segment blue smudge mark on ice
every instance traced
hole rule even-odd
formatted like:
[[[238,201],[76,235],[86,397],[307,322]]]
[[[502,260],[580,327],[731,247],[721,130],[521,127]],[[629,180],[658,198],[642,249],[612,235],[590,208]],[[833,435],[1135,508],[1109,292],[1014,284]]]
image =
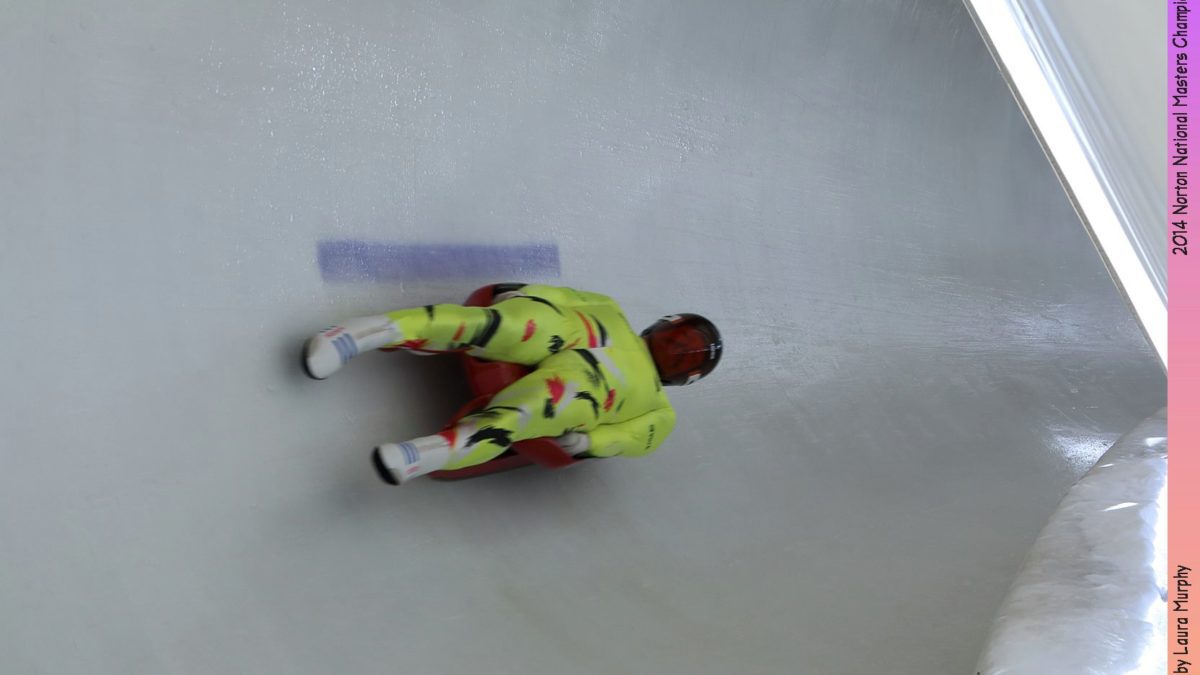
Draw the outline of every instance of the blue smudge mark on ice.
[[[317,259],[323,280],[327,282],[390,282],[424,280],[469,279],[503,280],[554,277],[561,275],[558,245],[551,242],[509,245],[463,244],[420,244],[366,241],[349,239],[320,240],[317,245]]]

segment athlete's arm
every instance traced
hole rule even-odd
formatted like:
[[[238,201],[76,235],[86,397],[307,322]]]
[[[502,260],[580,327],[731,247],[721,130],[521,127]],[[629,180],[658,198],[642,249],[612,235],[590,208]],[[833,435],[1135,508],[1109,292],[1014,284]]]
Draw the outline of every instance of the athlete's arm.
[[[577,435],[568,434],[559,441],[568,453],[577,454],[584,451],[580,443],[586,443],[586,452],[595,457],[626,456],[641,456],[649,454],[658,448],[675,427],[675,414],[672,408],[664,407],[622,423],[600,425],[586,432],[586,442]]]

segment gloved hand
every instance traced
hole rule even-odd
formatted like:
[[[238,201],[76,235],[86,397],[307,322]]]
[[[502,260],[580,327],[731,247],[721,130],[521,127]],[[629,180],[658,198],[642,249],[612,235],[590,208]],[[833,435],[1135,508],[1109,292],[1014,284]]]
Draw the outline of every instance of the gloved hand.
[[[566,452],[572,456],[576,456],[586,453],[590,448],[590,438],[586,433],[578,432],[568,432],[568,433],[557,437],[554,439],[562,448]]]

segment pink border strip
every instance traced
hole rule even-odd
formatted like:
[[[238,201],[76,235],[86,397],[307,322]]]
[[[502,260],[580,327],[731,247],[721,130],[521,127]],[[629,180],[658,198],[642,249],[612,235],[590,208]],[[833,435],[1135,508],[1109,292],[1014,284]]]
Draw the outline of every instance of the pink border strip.
[[[1200,119],[1195,119],[1192,99],[1200,96],[1199,88],[1193,97],[1188,85],[1200,88],[1200,62],[1195,44],[1200,43],[1200,14],[1194,26],[1190,11],[1200,7],[1200,0],[1168,0],[1167,166],[1168,285],[1168,338],[1171,356],[1168,380],[1168,435],[1170,439],[1169,481],[1168,506],[1170,527],[1168,541],[1168,672],[1200,672],[1200,633],[1193,634],[1192,626],[1200,627],[1200,602],[1192,603],[1188,599],[1193,584],[1200,582],[1196,569],[1200,561],[1200,547],[1194,534],[1200,519],[1200,466],[1196,452],[1200,445],[1200,301],[1200,233],[1193,229],[1192,211],[1200,206],[1190,204],[1192,182],[1200,179],[1190,170],[1200,159],[1191,157],[1191,136],[1200,133]]]

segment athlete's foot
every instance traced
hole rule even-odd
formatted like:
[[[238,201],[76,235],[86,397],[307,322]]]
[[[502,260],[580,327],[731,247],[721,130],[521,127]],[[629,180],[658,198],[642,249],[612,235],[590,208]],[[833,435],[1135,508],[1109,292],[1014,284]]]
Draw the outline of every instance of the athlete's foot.
[[[377,349],[401,339],[400,332],[393,322],[384,314],[353,319],[336,326],[331,327],[314,336],[306,343],[303,354],[302,364],[307,374],[314,379],[325,379],[338,370],[352,358],[360,353]]]
[[[398,444],[384,444],[374,449],[372,456],[372,462],[381,479],[388,484],[396,485],[441,469],[448,463],[450,456],[450,444],[442,435],[433,435]]]

